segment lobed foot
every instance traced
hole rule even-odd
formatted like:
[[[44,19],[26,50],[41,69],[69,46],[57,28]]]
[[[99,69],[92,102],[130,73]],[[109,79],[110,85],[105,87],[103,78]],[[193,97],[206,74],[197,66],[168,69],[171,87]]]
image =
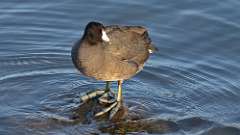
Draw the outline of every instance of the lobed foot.
[[[106,105],[110,105],[106,108],[105,108],[101,111],[95,114],[95,117],[98,117],[107,113],[110,112],[110,117],[109,115],[110,120],[112,120],[114,116],[115,116],[122,106],[122,90],[121,83],[122,85],[122,80],[118,81],[118,93],[117,98],[116,100],[116,95],[111,91],[109,86],[110,84],[110,82],[107,82],[106,85],[106,89],[104,90],[97,90],[86,93],[84,96],[81,96],[81,102],[84,103],[85,103],[90,100],[97,99],[97,101],[101,104]]]
[[[86,103],[87,101],[95,99],[101,104],[109,105],[108,107],[103,109],[102,111],[97,113],[96,115],[95,113],[95,117],[98,117],[107,113],[110,112],[110,116],[109,117],[111,120],[118,111],[121,106],[121,105],[123,103],[116,101],[116,97],[114,93],[110,90],[93,90],[95,91],[91,91],[80,97],[80,99],[82,103]]]
[[[111,104],[115,102],[116,100],[115,95],[110,89],[109,92],[104,93],[102,96],[100,96],[98,100],[100,104]]]
[[[116,101],[112,103],[110,103],[112,104],[108,107],[104,109],[100,112],[99,111],[96,115],[95,113],[95,117],[98,117],[107,113],[110,112],[109,120],[110,119],[111,120],[119,110],[121,107],[122,106],[122,102]]]
[[[107,92],[104,90],[95,90],[93,91],[87,92],[86,94],[80,97],[80,102],[85,103],[88,101],[101,96],[105,94]]]

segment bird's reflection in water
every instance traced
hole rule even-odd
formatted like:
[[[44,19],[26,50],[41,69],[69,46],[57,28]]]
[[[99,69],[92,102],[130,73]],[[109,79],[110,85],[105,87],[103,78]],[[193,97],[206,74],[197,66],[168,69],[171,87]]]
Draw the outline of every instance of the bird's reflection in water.
[[[122,134],[134,132],[140,133],[138,132],[157,133],[164,133],[177,131],[179,129],[176,123],[171,121],[165,120],[156,119],[145,116],[145,111],[140,109],[135,105],[128,104],[124,104],[111,121],[110,119],[109,121],[109,112],[104,115],[100,117],[94,117],[94,114],[100,110],[104,106],[99,104],[96,100],[92,100],[80,105],[78,108],[73,111],[73,114],[71,118],[72,119],[77,123],[85,124],[89,124],[93,122],[96,122],[99,130],[104,133],[117,134]],[[131,106],[131,108],[127,107]]]
[[[92,122],[93,121],[109,121],[113,123],[127,119],[128,114],[128,110],[126,106],[126,105],[121,106],[121,107],[114,117],[112,118],[114,119],[109,120],[109,113],[107,113],[98,117],[96,117],[93,115],[100,111],[108,105],[106,104],[100,104],[95,98],[84,103],[81,103],[78,108],[74,109],[73,112],[72,119],[76,121],[78,121],[84,124],[88,124]]]
[[[179,129],[176,123],[170,121],[153,119],[142,119],[140,120],[134,120],[118,121],[120,122],[110,124],[106,126],[102,125],[102,126],[98,128],[103,132],[106,133],[110,133],[114,134],[119,133],[123,134],[124,133],[129,133],[133,132],[134,133],[138,132],[157,133],[165,133],[177,131]]]

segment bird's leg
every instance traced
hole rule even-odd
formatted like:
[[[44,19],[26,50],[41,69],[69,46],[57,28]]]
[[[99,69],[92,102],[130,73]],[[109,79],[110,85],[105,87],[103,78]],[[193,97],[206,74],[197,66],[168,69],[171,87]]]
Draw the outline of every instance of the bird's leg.
[[[115,107],[111,110],[110,115],[110,119],[112,119],[119,110],[121,108],[122,104],[122,86],[123,80],[119,80],[118,83],[118,91],[117,102],[115,103],[117,103]]]
[[[98,99],[100,103],[110,104],[114,102],[115,102],[115,94],[111,91],[110,86],[111,82],[110,81],[106,81],[106,84],[105,93]]]
[[[109,91],[110,90],[110,86],[111,82],[110,81],[106,81],[106,84],[105,91]]]
[[[91,91],[87,93],[80,97],[81,102],[85,103],[86,102],[92,99],[100,97],[99,100],[101,102],[105,102],[103,103],[107,102],[105,103],[111,102],[103,98],[106,97],[107,97],[111,94],[108,93],[112,93],[114,92],[111,92],[110,87],[110,82],[107,81],[106,83],[106,87],[105,90],[97,90]]]
[[[119,80],[118,83],[118,92],[117,101],[120,102],[122,101],[122,85],[123,81],[121,80]]]
[[[122,86],[123,80],[119,80],[118,83],[118,93],[117,100],[116,100],[108,107],[104,109],[102,109],[104,110],[100,112],[94,115],[97,117],[100,116],[110,111],[110,119],[112,119],[116,113],[117,113],[120,108],[122,104]]]

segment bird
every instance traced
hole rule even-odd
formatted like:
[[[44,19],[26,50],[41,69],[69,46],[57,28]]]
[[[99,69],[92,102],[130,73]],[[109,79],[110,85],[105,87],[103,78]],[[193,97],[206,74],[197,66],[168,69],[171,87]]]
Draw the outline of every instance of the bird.
[[[104,26],[101,22],[91,21],[86,26],[84,30],[83,36],[73,45],[71,53],[72,61],[75,67],[84,75],[97,80],[106,82],[106,88],[103,90],[96,90],[88,93],[81,97],[81,101],[84,102],[97,97],[100,103],[110,103],[109,107],[105,108],[101,111],[95,114],[96,117],[100,116],[108,112],[111,112],[109,117],[111,120],[122,105],[123,98],[122,95],[122,84],[124,80],[128,80],[142,70],[145,62],[146,62],[150,55],[152,53],[158,50],[152,43],[146,28],[142,26],[126,26],[112,25]],[[113,99],[105,98],[111,95],[110,86],[110,82],[118,81],[118,88],[117,97]]]

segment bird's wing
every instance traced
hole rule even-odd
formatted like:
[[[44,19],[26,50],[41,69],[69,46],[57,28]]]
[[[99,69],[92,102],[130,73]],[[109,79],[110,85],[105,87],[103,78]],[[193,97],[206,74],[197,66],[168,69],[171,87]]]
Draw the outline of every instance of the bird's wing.
[[[149,52],[148,51],[150,43],[151,45],[151,40],[148,35],[147,31],[144,27],[138,26],[121,26],[123,27],[115,26],[107,26],[106,29],[108,36],[110,36],[110,44],[106,50],[108,50],[114,56],[116,56],[123,60],[137,60],[137,63],[141,62],[139,61],[144,61],[148,56]],[[112,43],[112,47],[111,45]]]
[[[149,36],[148,32],[146,28],[141,26],[124,26],[110,25],[112,26],[107,26],[106,29],[107,33],[110,33],[114,31],[123,31],[132,33],[136,33],[141,36],[139,37],[142,38],[147,45],[148,50],[152,53],[153,52],[158,51],[158,48],[153,45]]]

